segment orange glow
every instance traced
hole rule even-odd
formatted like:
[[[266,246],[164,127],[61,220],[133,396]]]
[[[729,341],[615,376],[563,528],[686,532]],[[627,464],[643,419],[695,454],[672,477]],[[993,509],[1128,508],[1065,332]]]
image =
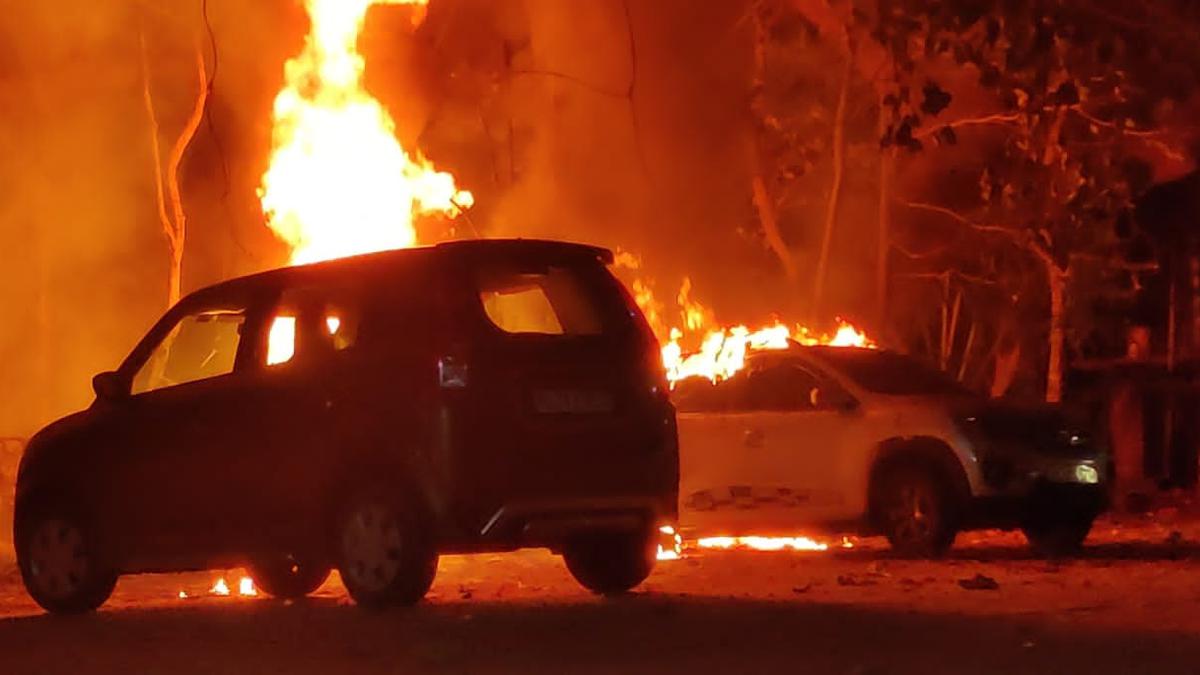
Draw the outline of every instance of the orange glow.
[[[682,557],[682,551],[683,543],[682,536],[672,526],[664,525],[659,528],[659,532],[664,535],[671,538],[672,543],[668,548],[660,543],[657,548],[656,558],[660,561],[677,560]]]
[[[273,153],[259,193],[270,228],[292,248],[291,263],[299,264],[382,250],[408,247],[417,243],[414,217],[429,214],[455,216],[474,202],[471,193],[459,190],[452,175],[438,171],[421,154],[408,152],[396,138],[394,122],[386,109],[362,87],[363,61],[356,44],[368,8],[374,4],[412,4],[416,23],[423,18],[427,0],[304,0],[312,24],[302,52],[285,65],[285,85],[274,101]]]
[[[715,382],[729,378],[745,367],[746,354],[751,351],[787,349],[792,342],[807,346],[824,345],[843,347],[876,347],[875,343],[864,333],[847,322],[841,320],[834,335],[815,334],[805,327],[790,328],[778,322],[752,331],[743,325],[727,328],[710,329],[706,332],[698,350],[686,355],[680,343],[684,336],[683,330],[671,329],[668,342],[662,347],[662,356],[668,379],[673,384],[688,377],[703,377]]]
[[[240,596],[249,597],[257,596],[258,593],[254,585],[253,580],[249,577],[244,576],[239,580],[238,593]]]
[[[210,590],[211,595],[226,596],[230,595],[230,590],[224,578],[218,578]]]
[[[178,599],[185,600],[183,599],[188,599],[188,595],[185,591],[181,590],[180,590],[177,595]]]
[[[275,365],[288,362],[293,358],[295,349],[296,318],[289,316],[278,316],[273,320],[268,337],[268,346],[267,365]]]
[[[749,536],[735,537],[724,536],[703,538],[696,541],[698,547],[712,549],[726,549],[745,548],[762,551],[778,551],[787,549],[797,551],[825,551],[829,550],[829,545],[806,537],[775,537]]]

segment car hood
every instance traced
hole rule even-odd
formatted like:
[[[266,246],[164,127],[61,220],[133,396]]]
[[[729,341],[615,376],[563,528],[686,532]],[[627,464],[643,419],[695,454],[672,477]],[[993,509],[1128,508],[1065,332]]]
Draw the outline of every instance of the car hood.
[[[56,452],[56,448],[73,445],[75,439],[84,434],[91,424],[94,417],[88,409],[67,416],[51,423],[36,433],[27,443],[18,466],[18,479],[29,467],[37,462],[48,453]]]
[[[1072,458],[1090,458],[1100,455],[1100,449],[1087,425],[1080,420],[1074,419],[1060,407],[1047,405],[1025,405],[1002,402],[989,401],[971,406],[964,406],[957,411],[957,418],[972,436],[984,439],[989,445],[998,449],[1006,448]]]

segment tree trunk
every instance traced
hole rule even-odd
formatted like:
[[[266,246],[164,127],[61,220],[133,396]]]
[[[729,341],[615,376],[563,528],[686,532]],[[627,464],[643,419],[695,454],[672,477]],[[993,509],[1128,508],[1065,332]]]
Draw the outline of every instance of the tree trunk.
[[[1047,262],[1047,274],[1049,278],[1050,304],[1049,355],[1047,370],[1046,397],[1047,403],[1059,403],[1062,397],[1063,385],[1063,371],[1064,365],[1063,354],[1065,338],[1065,275],[1054,265]]]
[[[141,64],[143,83],[143,101],[147,112],[153,157],[157,212],[162,230],[168,246],[169,262],[167,285],[167,307],[175,305],[181,299],[182,279],[182,268],[187,229],[179,177],[179,170],[185,153],[196,133],[203,118],[209,90],[205,61],[199,40],[194,45],[198,82],[198,92],[192,110],[166,159],[165,176],[159,136],[160,130],[152,92],[149,64],[144,26],[139,32]]]
[[[770,248],[779,259],[787,278],[791,282],[795,282],[798,276],[796,268],[789,249],[781,234],[776,216],[773,200],[767,190],[764,177],[756,165],[753,169],[752,186],[752,196],[767,243]]]
[[[852,48],[847,57],[837,103],[833,127],[832,147],[833,151],[833,177],[825,215],[821,247],[817,265],[813,297],[813,314],[819,316],[824,298],[824,287],[833,232],[836,222],[845,167],[845,131],[847,100],[854,67],[854,52]]]
[[[1003,341],[1008,340],[1007,336],[1002,335],[998,340],[995,358],[995,365],[993,378],[989,393],[992,398],[999,398],[1005,395],[1014,378],[1020,362],[1021,346],[1019,339],[1013,341],[1012,346],[1006,349],[1000,346]]]

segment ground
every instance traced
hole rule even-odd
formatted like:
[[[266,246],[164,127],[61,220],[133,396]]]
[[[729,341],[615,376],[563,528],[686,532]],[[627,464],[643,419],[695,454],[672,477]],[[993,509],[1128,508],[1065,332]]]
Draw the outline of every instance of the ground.
[[[207,592],[217,573],[123,578],[112,600],[97,615],[62,618],[44,616],[25,595],[10,562],[0,571],[0,673],[105,673],[648,672],[985,673],[1193,673],[1200,661],[1200,523],[1141,519],[1100,523],[1082,559],[1052,562],[1029,556],[1019,534],[992,532],[963,535],[951,558],[939,561],[909,561],[890,558],[882,541],[862,540],[855,549],[810,553],[703,551],[659,565],[651,579],[633,595],[612,600],[595,599],[574,584],[559,559],[543,551],[444,558],[428,601],[412,609],[370,613],[352,606],[335,577],[308,602],[284,603],[263,598],[215,597]]]

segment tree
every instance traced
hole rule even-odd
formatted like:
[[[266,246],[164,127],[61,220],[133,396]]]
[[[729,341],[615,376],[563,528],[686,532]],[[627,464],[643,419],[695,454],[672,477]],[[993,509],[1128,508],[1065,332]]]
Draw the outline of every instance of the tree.
[[[1148,46],[1147,24],[1116,21],[1127,7],[1119,3],[1078,3],[1041,1],[985,5],[967,0],[934,3],[920,0],[877,0],[873,35],[890,49],[900,69],[914,71],[917,60],[943,54],[976,73],[980,90],[995,102],[995,112],[925,130],[920,127],[949,97],[932,82],[926,86],[920,112],[905,113],[886,135],[883,143],[920,152],[923,137],[953,145],[964,127],[999,125],[1003,132],[979,143],[978,194],[942,193],[930,185],[925,199],[905,201],[909,207],[943,219],[963,229],[955,244],[976,251],[974,267],[1023,274],[1032,269],[1042,277],[1044,290],[1046,355],[1045,398],[1056,403],[1062,396],[1068,309],[1072,298],[1097,291],[1072,285],[1082,276],[1092,283],[1102,283],[1104,275],[1082,275],[1079,269],[1089,265],[1137,273],[1138,267],[1123,260],[1114,225],[1131,204],[1140,170],[1132,148],[1147,142],[1171,152],[1156,124],[1154,100],[1168,93],[1154,85],[1165,62],[1181,65],[1195,76],[1195,58]],[[1024,257],[1026,261],[996,266],[1008,250]],[[905,102],[897,101],[898,118]]]
[[[162,231],[167,243],[169,259],[167,287],[167,307],[173,306],[181,298],[183,258],[187,236],[187,223],[179,177],[179,172],[184,156],[202,121],[210,89],[205,60],[198,34],[192,38],[197,78],[197,91],[192,109],[170,147],[168,154],[164,158],[161,147],[159,118],[154,99],[144,19],[139,22],[139,40],[143,98],[148,120],[153,158],[157,213]]]

